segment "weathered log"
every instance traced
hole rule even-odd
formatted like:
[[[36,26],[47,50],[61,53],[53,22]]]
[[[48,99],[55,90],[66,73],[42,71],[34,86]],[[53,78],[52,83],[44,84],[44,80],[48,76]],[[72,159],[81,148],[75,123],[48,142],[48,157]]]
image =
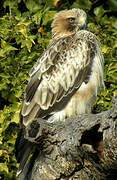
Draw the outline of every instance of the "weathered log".
[[[114,106],[110,110],[97,114],[89,114],[81,115],[77,117],[66,119],[66,122],[59,122],[55,124],[51,124],[44,120],[40,119],[36,119],[27,129],[25,137],[31,141],[37,143],[37,149],[29,162],[26,166],[22,174],[20,175],[19,180],[81,180],[117,180],[117,98],[115,98],[113,102],[114,102]],[[36,129],[33,133],[32,129]]]

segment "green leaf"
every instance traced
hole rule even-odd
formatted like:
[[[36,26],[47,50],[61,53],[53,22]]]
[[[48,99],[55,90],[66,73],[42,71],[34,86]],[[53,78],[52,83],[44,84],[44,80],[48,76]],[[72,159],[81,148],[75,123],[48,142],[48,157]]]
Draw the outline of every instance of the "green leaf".
[[[46,11],[48,12],[44,14],[43,17],[43,25],[47,25],[47,23],[52,21],[53,18],[56,13],[56,11]]]
[[[26,46],[29,52],[31,52],[32,42],[28,39],[24,40],[26,41],[22,41],[21,49],[22,48]]]
[[[91,2],[90,0],[86,0],[80,1],[82,0],[76,0],[71,7],[72,8],[78,8],[86,10],[90,10],[91,8],[92,3]]]
[[[35,13],[36,12],[40,10],[41,9],[41,5],[37,2],[33,0],[27,0],[26,2],[26,6],[30,11],[31,12]]]
[[[112,11],[113,13],[113,11],[117,12],[117,1],[115,0],[109,0],[105,3],[107,3],[109,7]]]
[[[18,50],[18,49],[10,45],[7,45],[5,49],[7,51]]]
[[[8,167],[6,163],[0,163],[0,172],[6,171],[4,172],[8,173],[9,172]]]
[[[96,7],[94,10],[94,14],[99,18],[101,18],[104,14],[105,11],[102,6],[98,6],[100,7]]]
[[[5,48],[7,44],[6,41],[5,42],[2,38],[1,41],[1,48]]]
[[[102,45],[102,51],[104,54],[108,52],[110,48],[111,47],[109,47],[106,45]]]
[[[32,16],[33,21],[37,24],[40,25],[41,20],[42,16],[42,12],[40,11],[36,13]]]

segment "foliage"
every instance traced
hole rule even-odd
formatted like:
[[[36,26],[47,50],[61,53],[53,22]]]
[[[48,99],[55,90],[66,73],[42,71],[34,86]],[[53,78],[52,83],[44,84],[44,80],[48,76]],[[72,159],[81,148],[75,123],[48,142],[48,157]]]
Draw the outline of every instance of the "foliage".
[[[18,128],[19,115],[19,111],[21,107],[22,95],[25,89],[27,82],[29,78],[28,73],[33,65],[37,60],[40,55],[46,48],[48,44],[51,37],[50,28],[53,16],[61,9],[80,8],[84,9],[88,15],[88,29],[97,35],[101,43],[105,61],[104,73],[105,89],[100,94],[94,107],[93,111],[97,112],[105,110],[111,107],[111,100],[113,96],[117,95],[117,21],[116,17],[117,11],[117,5],[116,0],[107,0],[106,3],[96,0],[84,0],[83,3],[79,0],[54,0],[50,1],[46,0],[4,0],[6,1],[1,0],[0,13],[1,11],[0,18],[0,178],[5,180],[15,179],[15,175],[17,167],[18,166],[14,155],[14,145],[16,137],[16,133]]]

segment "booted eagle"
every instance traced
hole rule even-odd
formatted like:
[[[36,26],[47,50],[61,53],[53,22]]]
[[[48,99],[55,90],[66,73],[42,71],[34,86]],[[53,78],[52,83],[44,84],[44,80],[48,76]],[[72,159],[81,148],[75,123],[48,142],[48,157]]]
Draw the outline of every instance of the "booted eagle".
[[[79,9],[73,9],[69,10],[63,10],[56,14],[53,20],[52,25],[52,38],[48,47],[39,58],[35,65],[33,67],[30,72],[30,79],[28,84],[26,90],[21,110],[20,117],[20,123],[26,128],[28,124],[36,118],[45,118],[48,122],[63,121],[69,117],[85,113],[89,113],[94,103],[98,92],[103,85],[103,62],[104,62],[99,41],[94,34],[84,29],[86,24],[86,14],[83,10]],[[20,168],[25,165],[21,165]]]

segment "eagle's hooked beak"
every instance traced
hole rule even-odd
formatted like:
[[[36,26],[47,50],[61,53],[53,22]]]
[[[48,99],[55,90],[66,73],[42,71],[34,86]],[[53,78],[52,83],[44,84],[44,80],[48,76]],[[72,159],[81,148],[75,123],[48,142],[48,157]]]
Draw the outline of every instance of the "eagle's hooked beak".
[[[80,28],[81,29],[85,29],[86,27],[86,18],[84,17],[80,17],[82,18],[76,19],[76,23]]]
[[[82,29],[85,29],[86,27],[86,22],[83,22],[81,25]]]

